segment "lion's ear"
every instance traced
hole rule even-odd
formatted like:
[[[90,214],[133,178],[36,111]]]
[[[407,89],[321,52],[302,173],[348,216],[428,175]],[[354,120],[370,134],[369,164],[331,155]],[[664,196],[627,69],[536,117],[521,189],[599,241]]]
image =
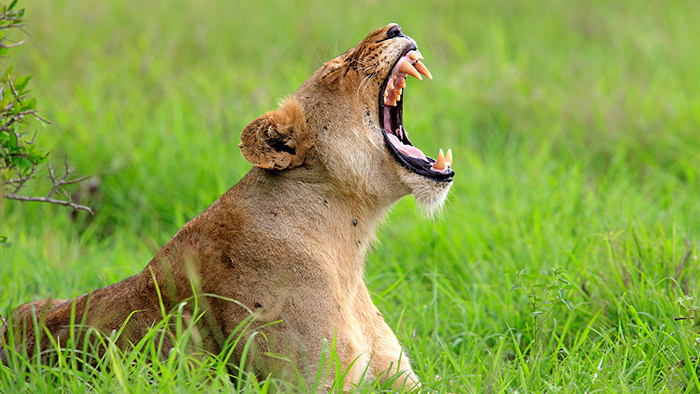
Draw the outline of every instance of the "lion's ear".
[[[261,168],[271,170],[279,170],[297,167],[303,164],[307,153],[313,144],[307,129],[304,113],[300,105],[292,100],[286,100],[277,111],[268,112],[252,121],[243,129],[239,146],[244,157],[254,165]]]

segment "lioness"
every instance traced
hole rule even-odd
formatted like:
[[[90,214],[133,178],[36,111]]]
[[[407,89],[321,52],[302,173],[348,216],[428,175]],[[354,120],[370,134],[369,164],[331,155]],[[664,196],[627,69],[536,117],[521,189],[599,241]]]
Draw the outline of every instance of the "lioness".
[[[397,388],[415,388],[420,385],[398,340],[373,303],[363,281],[364,259],[377,225],[393,202],[413,192],[418,202],[431,211],[442,204],[453,180],[451,151],[434,161],[411,144],[402,121],[403,90],[407,76],[432,78],[413,39],[405,35],[397,23],[375,30],[350,50],[323,65],[275,111],[268,112],[249,123],[242,131],[240,148],[244,157],[254,165],[248,174],[197,217],[186,223],[140,274],[68,301],[58,300],[38,301],[20,306],[10,314],[16,343],[23,343],[29,353],[52,347],[48,336],[33,327],[34,316],[62,344],[72,335],[80,339],[86,325],[106,334],[124,327],[116,343],[122,347],[139,341],[167,312],[196,297],[198,307],[206,311],[198,324],[201,340],[194,346],[211,353],[219,353],[241,322],[252,318],[265,334],[254,337],[255,356],[247,367],[262,376],[293,377],[290,362],[267,354],[281,354],[291,360],[307,384],[315,380],[324,339],[335,340],[337,355],[345,373],[346,388],[365,380],[393,378]],[[233,354],[240,358],[244,343],[239,343]],[[7,326],[2,339],[7,344]],[[192,312],[192,301],[184,310]],[[326,387],[332,385],[332,373]]]

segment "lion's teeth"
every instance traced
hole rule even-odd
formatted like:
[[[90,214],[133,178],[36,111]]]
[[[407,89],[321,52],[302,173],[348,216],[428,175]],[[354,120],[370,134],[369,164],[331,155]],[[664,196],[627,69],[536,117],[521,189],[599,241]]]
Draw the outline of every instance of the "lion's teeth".
[[[433,163],[432,167],[435,169],[440,170],[444,170],[446,167],[445,159],[444,154],[442,148],[441,150],[440,148],[439,153],[437,160]]]
[[[421,76],[416,69],[411,63],[407,61],[403,61],[399,67],[399,71],[410,75],[420,80],[422,80]]]
[[[397,87],[403,89],[406,85],[405,78],[401,78],[397,81],[396,86]]]
[[[423,59],[423,57],[421,53],[417,50],[412,50],[408,55],[411,60],[419,60]]]
[[[389,81],[387,85],[387,91],[392,90],[394,89],[393,76]]]
[[[416,70],[430,79],[434,79],[433,78],[430,72],[426,66],[419,60],[415,63],[415,65],[414,66]]]
[[[448,149],[448,151],[445,157],[446,164],[451,167],[452,167],[453,159],[453,157],[451,149]]]

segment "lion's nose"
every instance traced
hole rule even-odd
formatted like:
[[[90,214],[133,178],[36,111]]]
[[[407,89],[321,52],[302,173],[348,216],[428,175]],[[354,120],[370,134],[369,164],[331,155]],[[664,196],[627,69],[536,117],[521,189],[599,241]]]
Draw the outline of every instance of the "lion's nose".
[[[387,34],[388,38],[392,38],[403,35],[401,27],[397,24],[393,23],[395,24],[390,24],[386,27],[392,26],[387,30]]]

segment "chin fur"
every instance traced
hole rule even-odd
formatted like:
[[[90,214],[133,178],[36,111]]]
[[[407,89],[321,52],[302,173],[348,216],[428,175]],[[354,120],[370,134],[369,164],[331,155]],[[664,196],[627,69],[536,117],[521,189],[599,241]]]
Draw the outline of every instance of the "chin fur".
[[[407,185],[411,192],[415,197],[419,207],[425,217],[433,218],[439,214],[444,204],[452,182],[435,181],[413,173],[406,171],[402,177],[403,182]]]

